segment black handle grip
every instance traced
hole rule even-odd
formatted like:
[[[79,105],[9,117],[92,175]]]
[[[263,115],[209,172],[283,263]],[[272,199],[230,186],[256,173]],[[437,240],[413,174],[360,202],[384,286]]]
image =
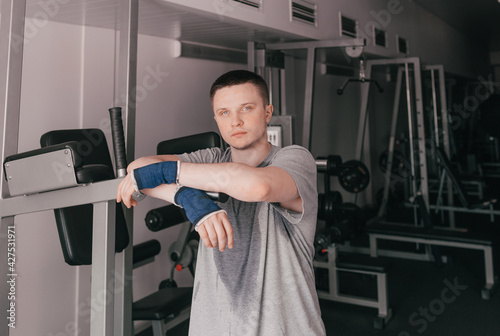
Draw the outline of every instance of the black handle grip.
[[[111,107],[109,111],[111,123],[111,129],[112,133],[113,145],[115,156],[115,160],[117,173],[117,177],[122,177],[126,175],[127,162],[126,158],[124,133],[122,121],[122,111],[121,107]]]

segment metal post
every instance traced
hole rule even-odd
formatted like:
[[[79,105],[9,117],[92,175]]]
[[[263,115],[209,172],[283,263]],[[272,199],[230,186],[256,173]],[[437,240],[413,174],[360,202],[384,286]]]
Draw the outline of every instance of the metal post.
[[[280,69],[279,72],[280,76],[279,80],[280,84],[279,94],[280,92],[280,115],[287,115],[286,102],[286,78],[285,69]]]
[[[255,45],[253,41],[247,43],[247,67],[248,71],[255,72]]]
[[[422,86],[421,81],[421,70],[420,61],[418,58],[414,58],[413,65],[414,63],[414,76],[415,94],[416,114],[417,124],[418,142],[419,164],[420,171],[419,190],[421,193],[428,210],[429,208],[429,195],[428,191],[427,168],[426,158],[425,137],[424,112],[423,111]]]
[[[307,50],[307,56],[306,73],[305,86],[304,109],[303,123],[302,142],[302,146],[311,151],[311,139],[312,117],[313,102],[315,66],[315,55],[316,47],[308,47]]]
[[[126,139],[126,148],[127,162],[132,162],[135,158],[135,136],[136,114],[136,98],[135,93],[137,70],[138,16],[139,7],[138,0],[121,0],[119,28],[120,33],[119,46],[119,52],[116,56],[118,59],[118,72],[115,95],[115,98],[122,97],[124,98],[122,109],[124,113],[124,128]],[[119,284],[121,286],[115,292],[115,314],[114,335],[133,336],[132,305],[133,298],[132,293],[132,282],[127,280],[132,278],[133,260],[133,211],[128,209],[125,213],[126,221],[130,239],[130,244],[122,253],[117,255],[117,267],[116,271],[124,281]]]
[[[356,146],[355,158],[362,161],[363,157],[363,152],[365,137],[367,120],[368,118],[368,108],[367,110],[368,102],[370,85],[369,84],[365,85],[361,85],[361,100],[360,115],[358,123],[357,143]],[[365,74],[369,79],[371,75],[371,70],[372,66],[370,62],[367,62],[365,69]]]
[[[435,128],[434,131],[435,140],[435,144],[438,148],[440,146],[439,131],[439,125],[437,115],[437,98],[436,94],[435,75],[435,70],[430,68],[431,78],[432,99],[433,103],[433,119]]]
[[[93,235],[92,268],[91,302],[95,302],[101,309],[91,309],[91,335],[96,336],[118,335],[114,333],[114,294],[117,290],[114,280],[115,252],[115,200],[93,203]]]
[[[401,92],[402,82],[402,78],[403,68],[399,67],[398,69],[396,85],[393,108],[391,131],[389,143],[387,165],[385,175],[385,181],[383,198],[378,213],[378,217],[384,217],[386,213],[386,209],[389,196],[389,189],[391,186],[391,179],[393,162],[395,142],[396,137],[397,125]]]
[[[413,115],[411,103],[412,99],[411,94],[409,66],[408,63],[405,63],[405,74],[406,92],[407,110],[408,118],[409,140],[410,154],[411,182],[412,190],[411,190],[413,197],[418,191],[416,183],[415,156],[414,151],[415,150],[414,145],[414,138],[413,131],[414,133],[413,119]]]
[[[0,104],[2,111],[0,121],[0,149],[2,164],[7,156],[17,153],[18,145],[21,88],[23,55],[26,0],[3,0],[0,15]],[[5,276],[11,273],[8,263],[8,228],[14,226],[14,216],[1,217],[0,228],[0,255],[2,255],[0,269],[1,274]],[[0,311],[0,317],[3,322],[0,326],[0,335],[8,336],[10,328],[8,322],[10,303],[16,301],[9,301],[10,284],[5,279],[0,286]],[[0,202],[8,196],[8,188],[5,178],[0,178],[1,197]],[[1,164],[1,176],[5,175]]]
[[[444,67],[441,65],[437,66],[439,82],[439,90],[441,113],[442,141],[444,149],[449,158],[451,158],[450,137],[449,133],[448,120],[448,116],[447,101],[445,84],[446,82],[444,71]],[[448,205],[452,207],[454,202],[453,193],[453,187],[452,183],[451,178],[448,177],[447,181]],[[449,211],[449,217],[450,227],[455,228],[455,212]]]
[[[2,163],[6,157],[17,152],[19,127],[22,70],[24,38],[26,0],[2,0],[0,27],[0,104],[2,111],[2,118],[0,118],[0,148]],[[8,190],[6,180],[1,177],[0,182],[2,199],[8,196]],[[2,164],[1,173],[3,177],[4,174]]]

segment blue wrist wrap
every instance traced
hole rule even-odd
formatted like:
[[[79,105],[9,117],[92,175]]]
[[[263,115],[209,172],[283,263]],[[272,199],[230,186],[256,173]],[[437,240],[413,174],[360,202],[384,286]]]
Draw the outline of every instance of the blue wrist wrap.
[[[215,212],[222,209],[206,195],[206,193],[200,190],[186,187],[181,187],[174,196],[174,202],[184,208],[187,217],[194,226],[203,218],[210,213]]]
[[[135,179],[139,190],[146,189],[154,188],[162,184],[169,184],[176,183],[177,175],[177,161],[166,161],[163,162],[152,164],[142,167],[133,170]]]

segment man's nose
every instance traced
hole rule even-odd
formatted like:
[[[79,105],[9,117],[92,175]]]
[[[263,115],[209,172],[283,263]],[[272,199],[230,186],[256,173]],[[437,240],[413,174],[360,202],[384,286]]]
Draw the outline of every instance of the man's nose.
[[[243,124],[243,120],[241,118],[239,113],[234,113],[232,117],[232,118],[231,122],[232,126],[241,126]]]

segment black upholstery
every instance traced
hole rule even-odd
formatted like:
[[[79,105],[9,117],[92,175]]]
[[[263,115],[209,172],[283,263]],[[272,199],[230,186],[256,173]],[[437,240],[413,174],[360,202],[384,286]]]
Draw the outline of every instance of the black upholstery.
[[[138,301],[133,303],[133,320],[159,320],[164,319],[170,315],[177,313],[185,308],[190,307],[193,289],[192,287],[184,287],[182,288],[164,288]]]
[[[153,240],[149,240],[133,246],[133,264],[151,258],[155,257],[157,255],[161,252],[161,245],[158,240],[154,239]]]
[[[221,142],[220,137],[217,133],[213,132],[207,132],[183,137],[164,141],[160,142],[157,146],[157,154],[180,154],[192,152],[202,149],[216,147],[220,147]]]
[[[362,254],[358,254],[350,253],[348,254],[341,254],[337,257],[336,262],[337,269],[338,268],[353,270],[358,270],[375,273],[386,273],[389,269],[391,265],[388,261],[379,258],[375,258]]]
[[[90,183],[115,178],[112,163],[104,133],[98,129],[75,129],[71,130],[57,130],[43,134],[40,141],[42,148],[71,141],[77,141],[75,162],[77,181],[81,183]],[[87,204],[54,210],[60,240],[65,261],[70,265],[90,265],[92,261],[92,231],[93,209],[92,204]],[[120,252],[129,245],[129,236],[122,207],[116,206],[116,237],[115,242],[116,252]]]

